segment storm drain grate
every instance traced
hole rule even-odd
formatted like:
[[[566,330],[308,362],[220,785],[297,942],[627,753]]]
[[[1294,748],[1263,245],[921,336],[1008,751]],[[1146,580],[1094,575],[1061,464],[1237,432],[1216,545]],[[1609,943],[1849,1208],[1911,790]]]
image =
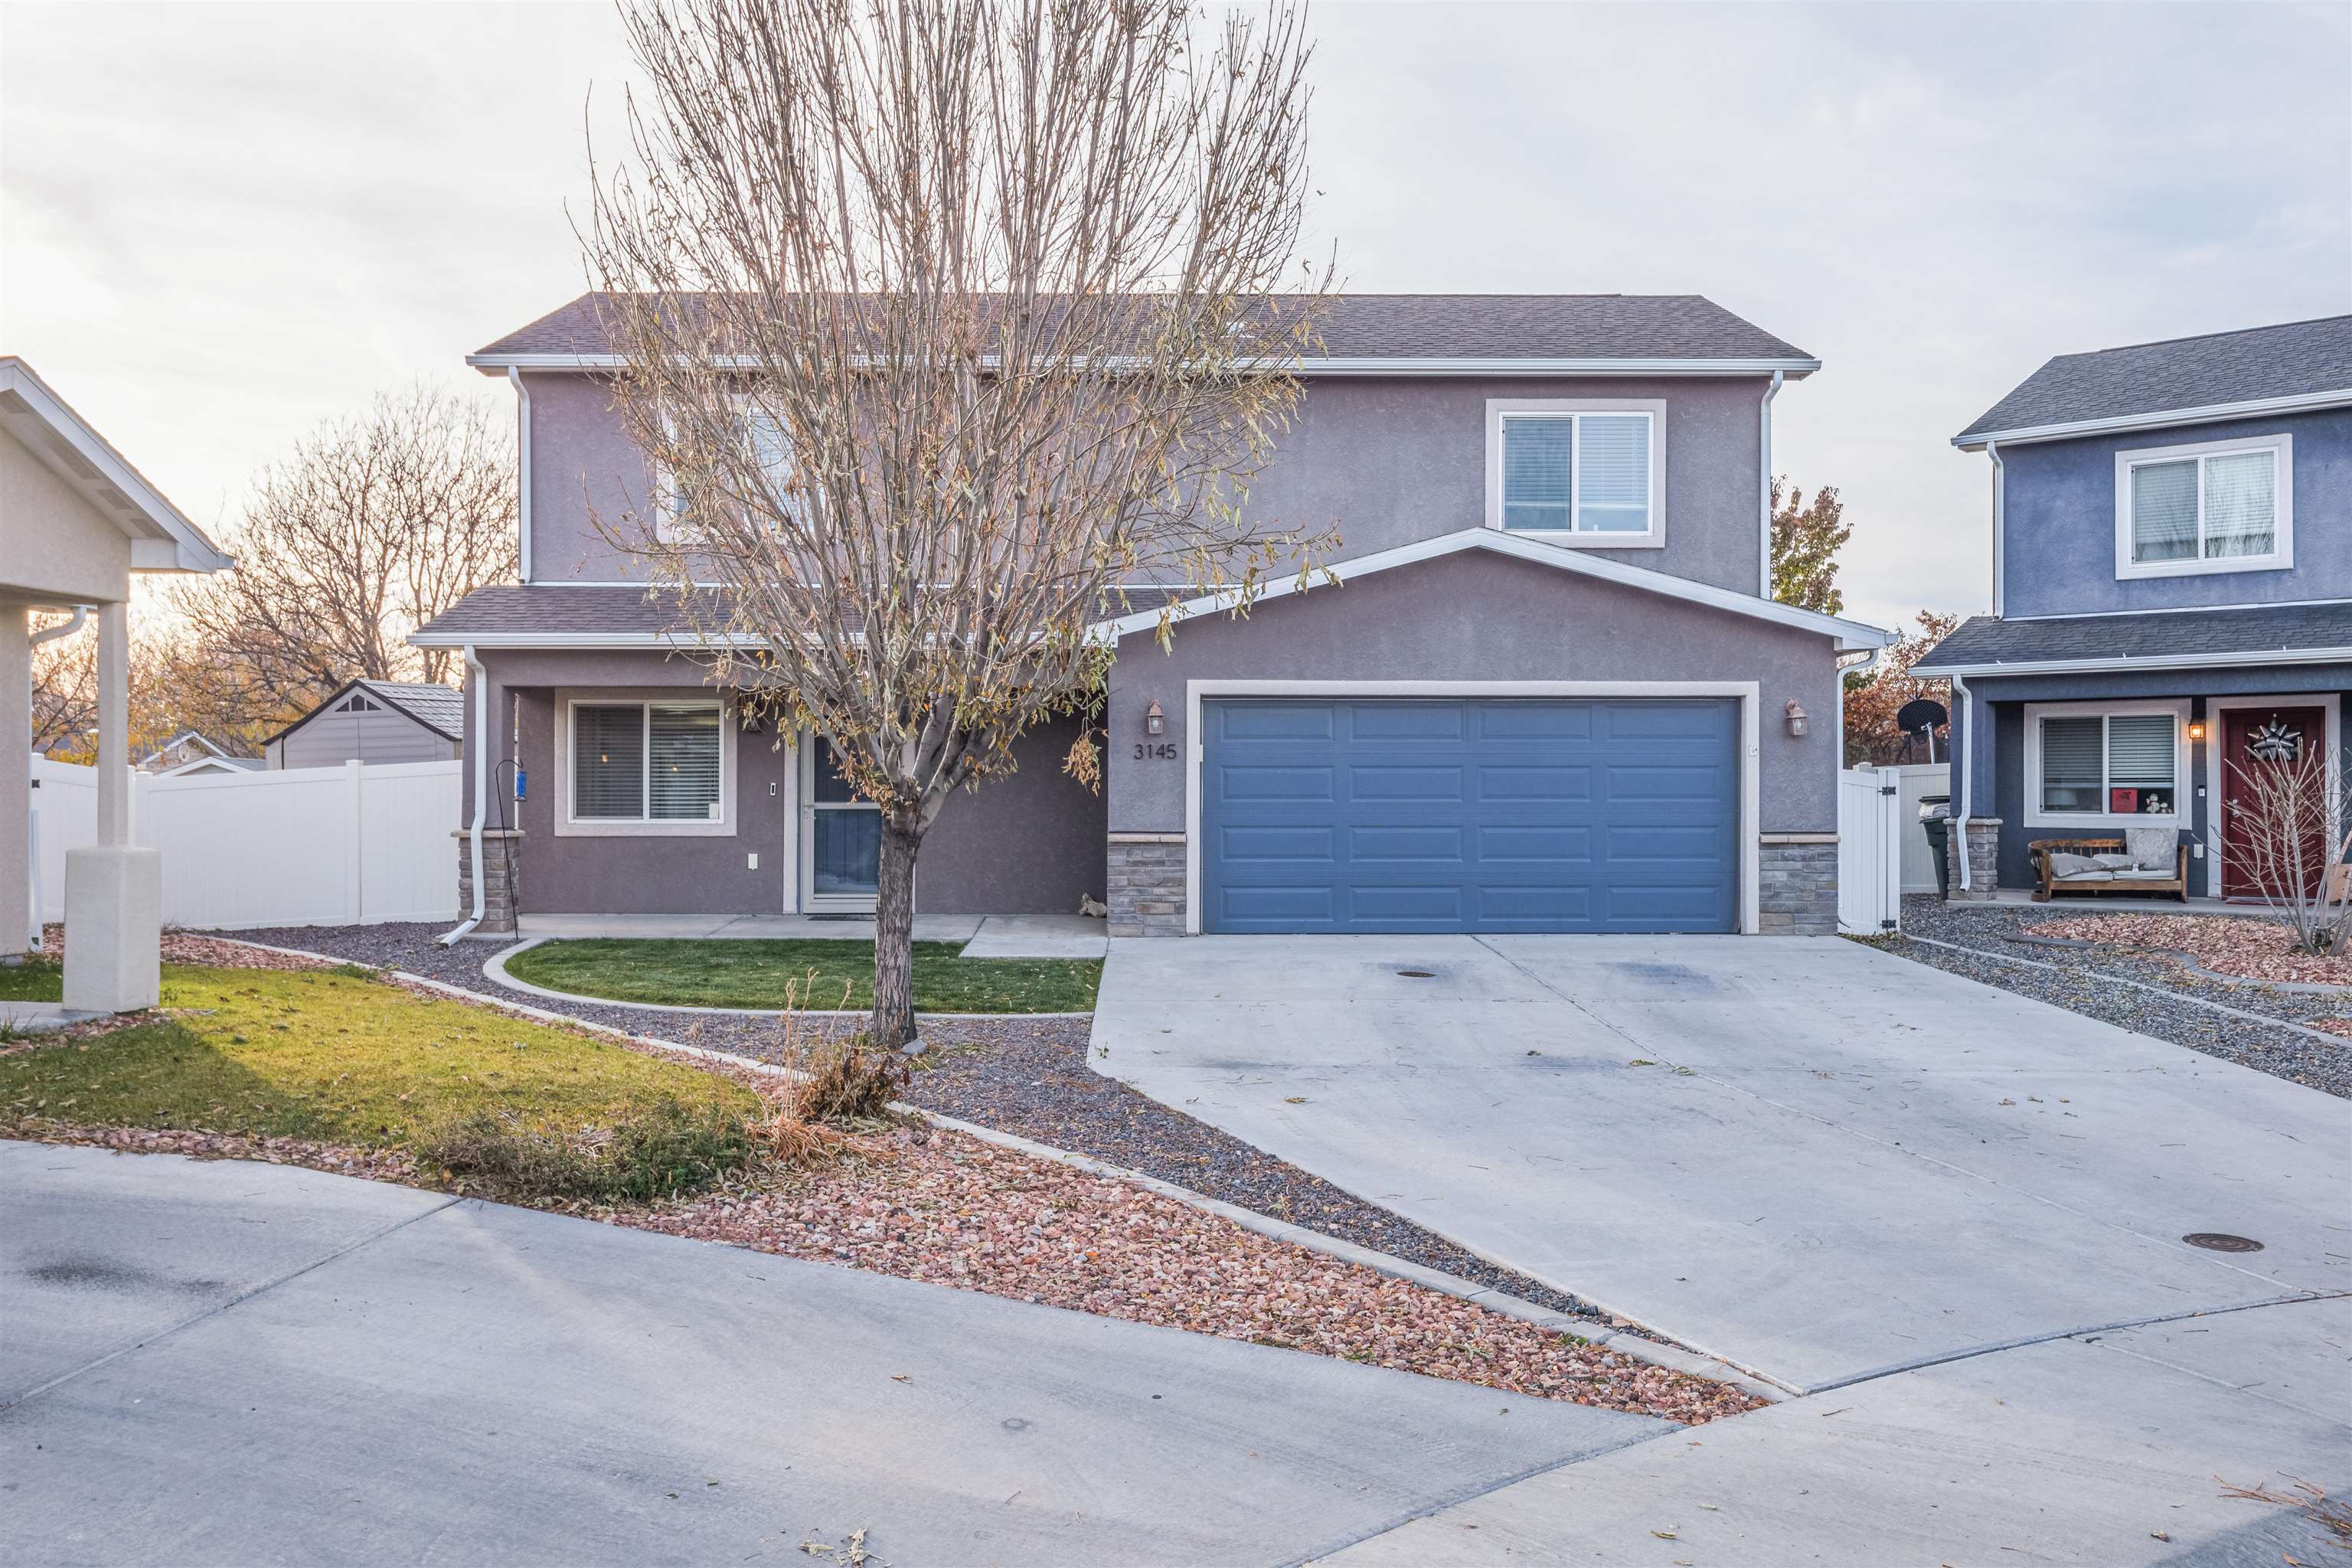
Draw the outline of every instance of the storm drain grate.
[[[2263,1250],[2263,1244],[2251,1238],[2224,1233],[2190,1233],[2180,1237],[2183,1243],[2204,1249],[2228,1253],[2249,1253]]]

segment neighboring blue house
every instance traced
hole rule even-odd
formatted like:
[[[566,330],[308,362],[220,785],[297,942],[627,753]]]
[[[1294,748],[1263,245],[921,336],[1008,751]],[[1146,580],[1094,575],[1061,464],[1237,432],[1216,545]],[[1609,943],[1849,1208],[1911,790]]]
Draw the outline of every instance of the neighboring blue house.
[[[1915,667],[1953,679],[1954,816],[1969,818],[1971,895],[2032,883],[2031,841],[2170,826],[2188,847],[2190,894],[2251,896],[2228,805],[2237,759],[2258,734],[2343,755],[2342,694],[2352,686],[2352,315],[2054,357],[1953,440],[1993,460],[1994,614],[1969,619]]]

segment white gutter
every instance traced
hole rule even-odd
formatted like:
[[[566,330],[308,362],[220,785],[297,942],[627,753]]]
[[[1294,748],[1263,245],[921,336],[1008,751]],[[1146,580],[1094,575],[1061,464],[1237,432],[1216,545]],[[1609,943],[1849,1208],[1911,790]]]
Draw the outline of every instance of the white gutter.
[[[2179,409],[2157,411],[1953,437],[1951,444],[1964,451],[1973,451],[1997,441],[2013,444],[2063,439],[2103,434],[2158,429],[2179,426],[2316,410],[2352,405],[2352,387],[2314,393]]]
[[[472,731],[475,768],[474,812],[470,829],[470,863],[473,894],[471,912],[460,924],[439,939],[443,945],[454,945],[476,929],[486,915],[483,837],[488,805],[488,718],[487,673],[471,643],[464,646],[463,656],[475,697],[475,722]]]
[[[79,605],[71,607],[71,617],[67,623],[34,633],[27,639],[27,647],[37,647],[47,642],[75,635],[86,623],[91,606]]]
[[[519,578],[525,584],[531,581],[532,516],[531,500],[532,479],[531,462],[531,409],[530,395],[518,366],[509,364],[506,374],[517,395],[519,439],[518,453],[519,484],[518,507],[519,531]]]
[[[45,936],[46,913],[42,898],[43,878],[40,861],[39,812],[37,806],[31,814],[32,831],[28,838],[28,873],[31,889],[31,913],[28,949],[39,949]],[[68,622],[31,634],[27,639],[27,651],[45,643],[74,635],[86,625],[91,606],[80,605],[73,605]],[[35,690],[35,677],[28,668],[26,694],[29,713]]]
[[[1959,888],[1964,891],[1971,889],[1970,867],[1967,834],[1971,795],[1971,761],[1974,737],[1975,719],[1965,680],[1956,676],[1950,680],[1957,712],[1962,715],[1960,750],[1957,763],[1959,769],[1959,784],[1954,803],[1953,831],[1958,835],[1959,855]]]
[[[1313,358],[1281,362],[1280,366],[1306,375],[1480,376],[1520,374],[1563,375],[1714,376],[1771,374],[1802,377],[1821,369],[1821,361],[1811,359],[1541,358],[1530,357],[1365,357]],[[627,363],[624,356],[607,353],[485,353],[467,356],[466,363],[488,374],[520,370],[594,372],[620,369]],[[714,362],[723,367],[756,368],[760,362],[748,356]],[[1146,363],[1141,360],[1108,359],[1111,367]],[[992,368],[992,361],[983,356],[981,368]]]
[[[1995,442],[1988,440],[1985,446],[1986,454],[1991,459],[1993,473],[1992,515],[1993,531],[1992,555],[1992,615],[1996,619],[2002,616],[2005,543],[2005,467]]]
[[[1772,405],[1783,384],[1783,372],[1775,369],[1759,405],[1759,596],[1769,600],[1772,597],[1771,552],[1772,541],[1771,468]]]
[[[2335,647],[2148,656],[1941,666],[1915,665],[1913,672],[1928,679],[1950,677],[1993,678],[2034,675],[2180,669],[2218,667],[2352,663],[2352,647]]]

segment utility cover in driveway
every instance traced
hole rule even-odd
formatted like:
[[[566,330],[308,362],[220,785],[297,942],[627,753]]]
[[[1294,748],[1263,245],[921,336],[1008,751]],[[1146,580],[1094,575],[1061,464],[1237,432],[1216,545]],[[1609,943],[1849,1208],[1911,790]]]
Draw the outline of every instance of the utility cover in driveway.
[[[1736,931],[1738,828],[1738,709],[1730,700],[1228,700],[1204,702],[1201,812],[1203,930],[1213,932],[1544,931],[1709,932]]]

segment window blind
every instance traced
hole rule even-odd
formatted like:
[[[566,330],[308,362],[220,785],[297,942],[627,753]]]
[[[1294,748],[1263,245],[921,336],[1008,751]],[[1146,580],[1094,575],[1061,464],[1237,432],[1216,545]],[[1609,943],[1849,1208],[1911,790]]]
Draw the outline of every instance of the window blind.
[[[2175,784],[2174,769],[2176,755],[2175,720],[2168,714],[2117,715],[2107,718],[2107,782],[2110,786],[2170,791]]]
[[[1580,416],[1577,469],[1579,512],[1576,527],[1587,531],[1643,532],[1649,529],[1650,420],[1644,416],[1594,415]]]
[[[2103,810],[2104,721],[2097,717],[2046,718],[2041,721],[2041,781],[2042,810],[2052,813],[2095,813]]]
[[[646,712],[649,748],[648,789],[652,820],[715,820],[720,813],[720,712],[714,704],[651,704]]]
[[[1566,417],[1505,417],[1502,422],[1503,460],[1503,522],[1506,529],[1567,531],[1573,526],[1572,486],[1576,420]]]
[[[573,709],[573,818],[635,820],[644,818],[644,710],[638,705],[583,705]]]
[[[2194,559],[2198,553],[2198,461],[2190,459],[2139,465],[2131,468],[2132,558],[2136,563]]]
[[[2204,460],[2204,557],[2220,558],[2267,554],[2273,550],[2275,500],[2275,454],[2269,450],[2214,456]]]

